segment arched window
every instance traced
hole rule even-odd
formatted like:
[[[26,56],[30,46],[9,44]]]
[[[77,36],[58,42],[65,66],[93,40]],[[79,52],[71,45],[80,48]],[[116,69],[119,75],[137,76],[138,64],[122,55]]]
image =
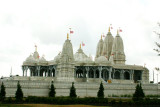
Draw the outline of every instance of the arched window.
[[[130,80],[130,76],[129,72],[124,72],[124,79],[129,80]]]
[[[96,78],[99,78],[99,70],[96,70]]]
[[[87,77],[91,78],[94,78],[94,71],[91,69],[90,69],[88,74],[89,76]]]
[[[109,78],[109,71],[105,69],[103,69],[102,72],[101,77],[105,80],[107,81]]]
[[[120,79],[120,72],[118,71],[117,70],[114,74],[114,79]]]
[[[79,68],[76,72],[76,77],[79,78],[83,78],[83,71],[80,69]]]

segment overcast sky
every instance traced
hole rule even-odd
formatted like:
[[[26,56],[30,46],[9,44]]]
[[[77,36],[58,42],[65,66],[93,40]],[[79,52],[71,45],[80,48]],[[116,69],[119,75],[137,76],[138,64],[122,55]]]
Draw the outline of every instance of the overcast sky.
[[[150,70],[150,81],[153,77],[152,72],[155,67],[160,67],[160,61],[157,53],[152,50],[156,48],[155,41],[160,41],[157,35],[152,32],[155,31],[160,31],[157,22],[160,22],[160,13],[159,15],[160,5],[159,7],[160,1],[158,0],[4,0],[0,2],[0,76],[10,76],[11,67],[12,65],[12,74],[15,75],[17,74],[22,75],[21,66],[23,62],[35,49],[34,45],[37,44],[40,56],[45,55],[46,60],[53,60],[56,55],[61,51],[63,44],[65,40],[70,27],[73,29],[74,33],[70,38],[73,46],[74,54],[79,47],[79,45],[82,41],[85,43],[85,47],[82,48],[87,55],[91,54],[94,58],[96,51],[96,46],[99,40],[102,33],[107,34],[109,25],[112,24],[113,28],[111,32],[115,38],[116,32],[119,27],[124,31],[120,35],[123,39],[124,44],[124,48],[126,56],[126,64],[136,65],[140,65],[144,66],[144,63],[146,63],[146,67]],[[155,72],[155,78],[157,76]]]

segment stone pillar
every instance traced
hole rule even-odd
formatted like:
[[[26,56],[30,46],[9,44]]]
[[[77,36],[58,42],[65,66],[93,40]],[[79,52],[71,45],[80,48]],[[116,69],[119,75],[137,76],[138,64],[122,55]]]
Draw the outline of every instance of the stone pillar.
[[[37,66],[38,77],[39,75],[40,77],[40,66]]]
[[[105,81],[105,72],[107,71],[104,71],[102,72],[103,78]]]
[[[92,70],[94,71],[94,75],[93,78],[96,78],[96,70]]]
[[[27,76],[28,65],[25,70],[25,76]]]
[[[143,69],[141,72],[140,79],[143,80],[143,71],[144,73]]]
[[[32,72],[30,68],[30,77],[33,75],[31,74]]]
[[[102,66],[100,67],[98,67],[99,73],[99,78],[101,78]]]
[[[87,77],[85,76],[85,72],[83,68],[83,78]]]
[[[31,71],[31,76],[35,76],[33,74],[33,71]]]
[[[23,76],[24,76],[25,67],[23,66],[22,65]]]
[[[114,68],[113,75],[113,80],[114,78],[115,70]]]
[[[109,73],[109,80],[113,79],[111,77],[112,68],[110,66]]]
[[[131,79],[129,80],[133,80],[134,70],[131,70]]]
[[[89,76],[89,67],[85,67],[86,71],[87,71],[87,75],[86,78],[90,77]]]
[[[124,70],[121,70],[120,73],[120,79],[122,79],[123,81],[124,77]]]

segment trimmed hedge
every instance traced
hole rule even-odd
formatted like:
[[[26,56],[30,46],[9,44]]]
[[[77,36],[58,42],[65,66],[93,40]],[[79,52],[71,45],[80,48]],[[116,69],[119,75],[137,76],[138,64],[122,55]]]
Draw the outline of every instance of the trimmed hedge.
[[[62,105],[79,104],[92,105],[107,106],[105,105],[111,106],[115,105],[116,106],[120,106],[125,105],[130,106],[141,105],[145,106],[146,104],[146,106],[151,105],[151,106],[156,105],[160,105],[160,99],[151,99],[147,98],[140,101],[134,101],[130,99],[126,100],[127,99],[118,99],[114,98],[116,99],[100,98],[90,97],[82,98],[78,98],[62,97],[40,97],[30,96],[25,98],[24,97],[21,101],[17,101],[13,96],[13,98],[9,97],[4,100],[1,102],[0,103],[11,104],[20,104],[24,103],[27,104],[25,103],[34,104],[32,103],[37,104],[55,104]]]

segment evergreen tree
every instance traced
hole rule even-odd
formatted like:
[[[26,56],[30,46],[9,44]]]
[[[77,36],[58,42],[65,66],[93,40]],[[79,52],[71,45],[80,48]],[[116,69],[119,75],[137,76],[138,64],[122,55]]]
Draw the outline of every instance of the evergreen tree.
[[[74,82],[72,82],[72,87],[70,89],[70,97],[75,98],[77,97],[76,92],[76,90],[74,86]]]
[[[5,91],[5,87],[3,83],[4,82],[2,82],[0,94],[0,99],[3,100],[5,99],[6,92]]]
[[[131,98],[135,101],[139,101],[142,100],[145,96],[145,95],[141,86],[141,83],[140,85],[138,84],[137,84],[135,92],[133,95],[133,98]]]
[[[139,90],[140,92],[140,97],[143,98],[145,97],[145,95],[142,88],[141,83],[140,84]]]
[[[104,88],[102,82],[101,82],[98,93],[97,92],[97,97],[100,98],[104,98]]]
[[[49,94],[49,97],[55,97],[56,91],[55,93],[55,88],[53,84],[53,82],[52,80],[51,87]]]
[[[17,90],[15,94],[16,101],[17,100],[22,100],[23,96],[23,93],[19,82],[18,80],[17,86]]]

